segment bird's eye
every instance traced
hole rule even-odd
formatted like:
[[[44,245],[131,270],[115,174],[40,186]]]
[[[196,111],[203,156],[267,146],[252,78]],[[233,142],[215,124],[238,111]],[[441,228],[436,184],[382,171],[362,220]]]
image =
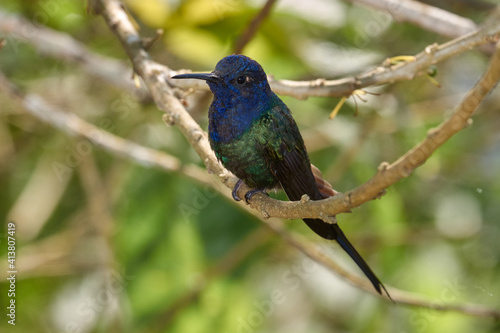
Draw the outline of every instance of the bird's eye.
[[[246,76],[239,76],[236,80],[237,83],[241,85],[244,84],[247,80]]]

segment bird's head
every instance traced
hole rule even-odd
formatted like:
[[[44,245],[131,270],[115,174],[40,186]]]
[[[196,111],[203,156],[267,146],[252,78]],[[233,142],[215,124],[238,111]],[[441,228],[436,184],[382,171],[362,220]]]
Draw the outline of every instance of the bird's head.
[[[243,97],[249,97],[270,92],[270,88],[267,79],[266,75],[260,64],[246,56],[242,55],[230,55],[220,60],[212,73],[194,73],[182,74],[171,77],[177,79],[198,79],[205,80],[214,94],[216,98],[231,95],[239,95]]]

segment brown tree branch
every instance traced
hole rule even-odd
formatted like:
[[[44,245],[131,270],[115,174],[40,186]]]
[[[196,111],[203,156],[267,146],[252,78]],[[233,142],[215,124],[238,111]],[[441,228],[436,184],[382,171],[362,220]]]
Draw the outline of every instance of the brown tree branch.
[[[417,54],[414,61],[406,62],[392,65],[387,61],[380,66],[370,71],[354,77],[350,77],[337,80],[327,80],[319,79],[311,81],[297,81],[281,80],[277,81],[271,78],[270,83],[273,90],[277,93],[292,96],[300,99],[304,99],[308,97],[337,97],[350,95],[354,90],[361,89],[371,86],[381,85],[398,81],[411,80],[417,76],[424,74],[429,67],[458,54],[466,51],[478,46],[498,41],[500,34],[500,20],[497,20],[476,31],[440,45],[436,44],[426,47],[425,50]]]

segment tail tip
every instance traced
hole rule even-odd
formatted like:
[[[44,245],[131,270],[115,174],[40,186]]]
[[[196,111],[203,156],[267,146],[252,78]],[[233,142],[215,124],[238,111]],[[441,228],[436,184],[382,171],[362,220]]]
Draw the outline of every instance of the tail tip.
[[[396,304],[396,303],[391,296],[385,287],[380,281],[377,285],[373,285],[375,286],[375,288],[380,295],[383,296],[385,292],[385,296],[394,304]],[[383,289],[383,293],[382,291]]]

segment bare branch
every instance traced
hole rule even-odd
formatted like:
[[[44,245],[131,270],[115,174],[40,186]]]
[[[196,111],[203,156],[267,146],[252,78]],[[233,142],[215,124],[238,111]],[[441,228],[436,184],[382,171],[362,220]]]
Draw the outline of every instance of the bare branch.
[[[280,94],[289,95],[300,99],[304,99],[308,97],[333,97],[348,96],[355,90],[365,88],[369,86],[380,85],[399,81],[410,80],[424,73],[429,67],[458,54],[469,50],[477,46],[498,41],[500,34],[500,21],[496,21],[481,29],[469,34],[440,45],[436,44],[426,47],[425,50],[416,55],[414,61],[401,63],[391,66],[389,61],[374,69],[368,72],[355,77],[350,77],[337,80],[325,80],[319,79],[311,81],[296,81],[282,80],[278,81],[271,79],[270,83],[274,92]]]

